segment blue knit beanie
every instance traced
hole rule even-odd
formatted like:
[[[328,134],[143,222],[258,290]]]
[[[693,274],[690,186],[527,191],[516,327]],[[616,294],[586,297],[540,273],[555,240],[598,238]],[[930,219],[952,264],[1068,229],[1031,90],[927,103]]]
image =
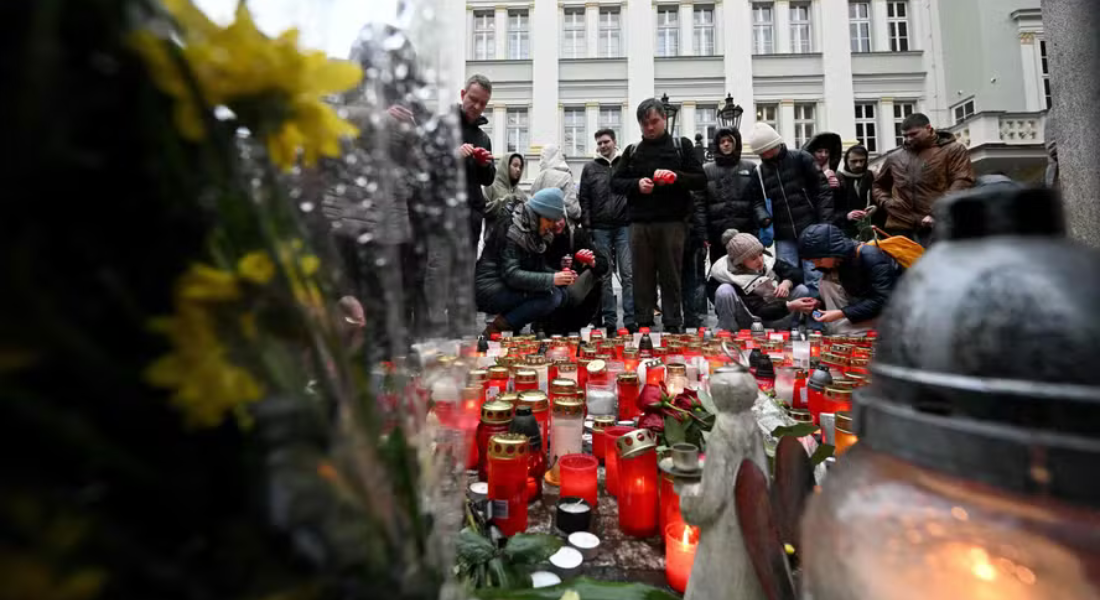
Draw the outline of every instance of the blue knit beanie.
[[[555,188],[545,188],[535,193],[527,203],[535,213],[542,217],[553,221],[557,221],[563,219],[565,215],[564,210],[564,196],[562,190]]]

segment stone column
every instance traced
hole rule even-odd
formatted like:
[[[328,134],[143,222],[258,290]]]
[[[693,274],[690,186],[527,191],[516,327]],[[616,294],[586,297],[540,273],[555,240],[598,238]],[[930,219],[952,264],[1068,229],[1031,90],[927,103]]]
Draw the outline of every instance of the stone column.
[[[494,40],[495,46],[494,51],[494,55],[497,60],[503,60],[508,58],[507,35],[507,25],[508,11],[504,5],[495,7],[494,16]]]
[[[586,47],[586,58],[598,58],[599,13],[599,5],[595,2],[587,2],[585,5],[585,25]]]
[[[679,137],[686,137],[690,139],[694,142],[696,114],[696,101],[682,101],[680,111],[678,118],[678,133]]]
[[[1035,34],[1030,32],[1023,32],[1019,36],[1023,80],[1025,92],[1025,105],[1027,111],[1040,111],[1045,109],[1045,99],[1039,84],[1039,62]]]
[[[556,0],[535,0],[533,14],[529,22],[533,73],[537,74],[532,81],[532,110],[530,122],[531,144],[541,146],[559,142],[560,123],[559,90],[559,51],[560,11]]]
[[[848,21],[848,0],[822,0],[822,39],[825,103],[825,117],[824,130],[835,132],[840,135],[845,147],[855,144],[854,92]]]
[[[744,139],[755,125],[755,107],[753,81],[751,24],[752,20],[752,8],[749,0],[725,0],[720,6],[722,10],[722,21],[715,24],[721,31],[722,46],[718,46],[724,57],[724,71],[726,92],[732,94],[735,101],[743,107],[744,111],[741,123],[741,129]]]
[[[507,113],[507,106],[503,104],[494,104],[491,118],[493,125],[493,132],[492,143],[494,151],[494,155],[498,157],[506,153],[506,135]]]
[[[794,101],[790,99],[784,99],[780,101],[778,118],[779,122],[779,132],[784,141],[790,148],[794,148],[795,140],[795,120]]]
[[[1097,100],[1100,96],[1100,78],[1095,76],[1100,70],[1100,38],[1095,34],[1100,28],[1100,17],[1092,0],[1042,0],[1042,16],[1049,60],[1061,185],[1070,236],[1096,247],[1100,247],[1100,171],[1096,167],[1096,153],[1095,132],[1100,121]]]
[[[679,22],[679,31],[680,41],[678,51],[678,55],[683,56],[691,56],[696,54],[693,45],[693,11],[694,7],[691,0],[682,0],[679,10],[678,18]]]
[[[883,154],[895,148],[896,144],[894,133],[893,121],[894,99],[892,98],[882,97],[877,107],[878,113],[877,123],[878,131],[878,153]]]
[[[888,15],[887,6],[887,0],[871,0],[871,47],[874,52],[886,52],[890,50],[889,41],[889,34],[887,22]]]
[[[790,4],[789,0],[779,0],[774,4],[775,44],[775,52],[782,54],[791,53],[790,22]],[[751,26],[751,20],[748,22]],[[751,28],[749,34],[751,37]]]
[[[650,0],[627,0],[624,17],[626,25],[628,68],[628,108],[624,111],[623,138],[622,146],[638,141],[641,136],[641,130],[633,116],[636,108],[642,101],[653,96],[655,72],[654,61],[655,32],[654,25],[655,13]]]

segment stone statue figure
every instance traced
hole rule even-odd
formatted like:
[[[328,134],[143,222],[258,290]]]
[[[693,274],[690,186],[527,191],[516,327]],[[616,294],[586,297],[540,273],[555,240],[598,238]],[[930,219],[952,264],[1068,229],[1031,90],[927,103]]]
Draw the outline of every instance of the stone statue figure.
[[[766,598],[745,546],[734,500],[734,486],[742,460],[748,459],[757,465],[764,473],[768,472],[762,437],[751,410],[758,393],[756,381],[742,366],[721,369],[711,380],[712,399],[718,412],[715,424],[707,440],[707,449],[701,482],[681,486],[680,492],[681,511],[686,522],[700,529],[700,541],[684,600],[708,600],[718,598],[736,598],[740,600],[762,600]]]

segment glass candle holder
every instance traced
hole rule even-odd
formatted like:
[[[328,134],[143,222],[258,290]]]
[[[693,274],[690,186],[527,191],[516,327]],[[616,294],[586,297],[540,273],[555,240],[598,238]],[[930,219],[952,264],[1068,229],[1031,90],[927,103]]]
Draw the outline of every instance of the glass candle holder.
[[[636,372],[629,370],[619,374],[617,378],[617,397],[618,421],[631,420],[640,415],[640,411],[637,406],[637,400],[641,390],[640,380]]]
[[[557,364],[557,375],[556,379],[568,379],[578,383],[578,369],[575,360],[568,360],[566,361],[559,361]]]
[[[659,385],[664,382],[666,374],[665,366],[660,360],[654,359],[645,361],[643,365],[645,369],[646,385]]]
[[[554,404],[552,410],[550,461],[551,468],[546,477],[547,482],[559,486],[560,476],[559,462],[562,456],[572,454],[581,454],[583,450],[582,441],[582,436],[584,428],[583,403],[575,398],[566,398],[562,397]]]
[[[593,421],[592,444],[593,455],[598,461],[603,462],[605,458],[606,448],[606,440],[604,433],[606,429],[615,426],[617,420],[612,416],[603,415],[595,417]]]
[[[851,413],[847,411],[841,411],[836,413],[835,420],[835,454],[839,456],[848,451],[848,449],[858,441],[858,437],[853,433]]]
[[[622,436],[636,430],[634,426],[617,425],[613,427],[609,427],[604,430],[605,458],[605,488],[610,495],[614,496],[618,496],[618,463],[617,440]]]
[[[530,406],[533,414],[540,427],[540,430],[543,452],[546,452],[551,441],[549,427],[550,429],[550,405],[546,394],[539,390],[528,390],[518,394],[518,405]]]
[[[561,483],[560,495],[564,497],[580,497],[594,507],[597,503],[597,479],[598,461],[594,456],[582,454],[569,454],[561,457],[558,464]]]
[[[594,383],[590,382],[587,387],[586,394],[586,401],[587,415],[596,416],[607,416],[616,417],[618,413],[617,404],[617,398],[616,385],[610,382],[600,383]]]
[[[638,429],[621,436],[617,439],[619,527],[626,536],[644,538],[658,534],[659,514],[656,447],[657,443],[655,435],[647,429]]]
[[[466,469],[472,469],[477,468],[479,456],[476,432],[480,419],[480,408],[484,401],[484,389],[478,385],[464,387],[460,393],[461,401],[458,409],[457,422],[465,437],[466,449]]]
[[[560,378],[552,381],[549,390],[549,399],[552,406],[560,397],[575,397],[578,390],[577,381],[570,379]]]
[[[677,362],[666,365],[666,387],[668,392],[671,397],[675,397],[683,392],[688,388],[687,366],[683,363]]]
[[[529,406],[519,406],[515,411],[512,422],[509,427],[509,433],[517,433],[527,436],[529,441],[529,452],[527,486],[528,498],[529,503],[539,500],[542,494],[542,484],[546,469],[545,465],[546,457],[541,436],[540,427]]]
[[[513,410],[510,404],[499,402],[491,401],[482,405],[480,421],[476,433],[477,441],[478,463],[477,462],[479,480],[488,481],[488,455],[487,451],[491,437],[495,435],[508,432],[513,416]]]
[[[538,372],[532,369],[524,367],[520,367],[515,371],[514,378],[514,391],[521,392],[539,389],[539,377]]]
[[[467,386],[480,386],[483,390],[487,390],[489,379],[489,372],[484,369],[475,369],[468,372],[467,377]]]
[[[534,370],[537,374],[538,388],[544,391],[548,391],[549,379],[549,364],[545,356],[537,354],[530,354],[525,357],[524,363],[527,368]]]
[[[496,398],[500,395],[508,392],[511,378],[511,372],[509,367],[497,366],[490,367],[487,371],[489,376],[486,389],[486,394],[487,400]]]
[[[663,530],[665,539],[666,559],[666,579],[670,587],[681,594],[685,592],[689,581],[699,540],[699,533],[698,529],[681,521],[668,524]]]
[[[681,521],[684,521],[680,510],[679,497],[674,488],[674,479],[670,473],[661,472],[660,477],[659,498],[660,504],[659,527],[661,531],[665,530],[669,524]]]
[[[814,413],[814,407],[811,406],[811,411],[817,419],[815,422],[820,423],[820,415],[824,413],[837,413],[843,411],[851,411],[852,390],[840,388],[835,386],[831,386],[826,388],[825,392],[821,397],[817,412]]]
[[[494,436],[490,439],[489,450],[489,496],[491,519],[506,537],[526,531],[528,512],[527,488],[529,441],[526,435],[506,433]]]
[[[636,372],[640,363],[640,357],[638,348],[629,347],[625,347],[622,354],[623,359],[626,372]]]

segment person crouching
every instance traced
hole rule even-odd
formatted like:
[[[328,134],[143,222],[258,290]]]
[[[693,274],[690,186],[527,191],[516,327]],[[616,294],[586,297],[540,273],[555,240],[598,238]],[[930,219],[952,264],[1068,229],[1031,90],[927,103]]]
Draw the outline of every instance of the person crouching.
[[[543,319],[561,306],[567,295],[563,288],[576,281],[576,273],[570,270],[555,271],[549,268],[544,255],[554,236],[561,233],[565,228],[564,197],[559,188],[547,188],[537,192],[529,201],[517,205],[509,218],[501,218],[496,225],[499,229],[491,236],[476,266],[475,278],[476,302],[479,311],[497,315],[489,324],[484,332],[485,336],[505,330],[520,331],[528,324]]]
[[[731,331],[751,328],[754,316],[759,317],[766,328],[787,329],[802,323],[804,315],[812,312],[817,303],[806,286],[802,284],[802,268],[778,259],[770,270],[764,260],[765,249],[755,236],[730,229],[721,236],[728,253],[712,266],[708,282],[708,292],[714,302],[720,328]]]

